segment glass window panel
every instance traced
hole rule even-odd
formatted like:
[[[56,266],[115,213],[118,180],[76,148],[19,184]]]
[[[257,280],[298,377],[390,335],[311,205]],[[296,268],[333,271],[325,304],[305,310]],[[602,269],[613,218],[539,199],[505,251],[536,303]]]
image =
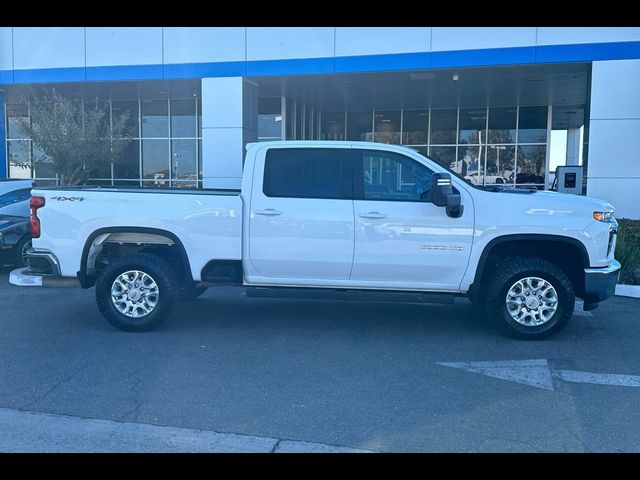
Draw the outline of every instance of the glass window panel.
[[[533,145],[531,146],[518,146],[518,151],[516,167],[516,185],[539,187],[543,187],[545,179],[546,145]]]
[[[329,112],[327,113],[322,113],[321,130],[320,140],[345,140],[345,126],[344,122],[345,116],[344,112]]]
[[[431,111],[431,144],[456,144],[457,113],[456,109],[436,109]]]
[[[170,178],[169,141],[165,140],[143,140],[142,147],[142,160],[143,178],[153,180],[159,186],[168,186],[167,180]]]
[[[23,130],[19,120],[21,119],[28,120],[28,109],[27,105],[21,104],[9,104],[5,106],[8,119],[7,128],[7,138],[12,139],[28,138],[26,133]]]
[[[372,141],[372,132],[373,112],[369,111],[370,112],[347,112],[347,140],[360,141]]]
[[[375,111],[375,128],[374,141],[376,142],[392,144],[400,144],[400,135],[401,111]]]
[[[118,179],[114,179],[113,181],[113,185],[116,186],[120,186],[130,188],[140,187],[140,180],[134,180]]]
[[[426,145],[428,141],[428,126],[429,116],[427,110],[403,110],[403,134],[402,143],[408,145]]]
[[[52,179],[50,180],[34,180],[32,185],[36,188],[47,187],[54,187],[58,186],[57,181]]]
[[[132,137],[139,137],[139,126],[138,122],[139,118],[138,105],[138,101],[114,101],[112,103],[112,114],[114,121],[122,115],[127,113],[126,128]]]
[[[195,99],[191,100],[171,100],[171,137],[189,137],[193,138],[197,136],[196,104]]]
[[[296,107],[296,130],[295,139],[304,139],[304,133],[303,128],[304,124],[304,120],[303,105],[297,102]]]
[[[139,140],[134,140],[129,142],[120,155],[120,156],[114,159],[113,176],[120,179],[138,179],[140,176],[139,149]],[[115,139],[114,143],[118,141]]]
[[[480,146],[460,146],[458,150],[457,161],[451,168],[475,185],[482,184],[482,175],[484,168],[484,152]]]
[[[412,146],[411,148],[415,150],[424,156],[430,158],[428,152],[428,146],[424,145],[426,146]],[[454,150],[455,152],[455,148],[454,146]],[[446,148],[448,147],[443,147]]]
[[[429,148],[429,153],[428,157],[440,164],[446,167],[451,168],[456,165],[456,146],[438,147],[433,146]]]
[[[487,157],[485,179],[485,184],[508,184],[513,185],[514,181],[514,159],[515,147],[502,145],[488,145],[486,153]]]
[[[172,140],[172,147],[173,171],[173,178],[185,180],[198,180],[198,172],[196,154],[197,144],[197,140]]]
[[[281,107],[282,103],[280,97],[276,97],[274,98],[262,98],[258,99],[258,114],[281,114]]]
[[[278,113],[279,114],[258,114],[258,139],[262,141],[271,140],[278,140],[282,139],[282,115]]]
[[[159,137],[168,137],[169,133],[168,108],[168,102],[165,100],[142,100],[141,103],[142,125],[142,136],[146,138]]]
[[[459,130],[459,142],[462,143],[473,144],[486,143],[486,135],[485,131],[486,127],[486,108],[469,108],[467,109],[460,109]]]
[[[88,179],[86,183],[91,186],[111,186],[112,182],[110,180]]]
[[[202,150],[202,141],[200,138],[198,141],[198,178],[202,180],[202,167],[203,163]]]
[[[98,135],[102,138],[109,138],[110,136],[111,121],[110,102],[108,101],[88,101],[84,102],[83,106],[85,118],[85,129],[87,124],[87,116],[96,114],[101,116],[98,126]]]
[[[290,140],[294,139],[295,113],[294,103],[291,99],[286,99],[286,114],[285,118],[286,124],[285,129],[285,139]]]
[[[9,178],[32,178],[32,168],[30,150],[30,141],[26,140],[11,140],[7,142],[7,152],[9,167]]]
[[[429,190],[432,173],[427,167],[408,157],[397,153],[371,150],[354,150],[354,154],[358,154],[362,161],[364,189],[364,200],[371,200],[411,201],[420,202],[422,193]]]
[[[173,181],[172,186],[174,188],[190,188],[194,189],[199,187],[198,181],[176,180],[177,181]]]
[[[46,155],[38,146],[32,145],[32,158],[34,173],[34,177],[45,178],[55,178],[56,175],[51,158]]]
[[[197,131],[198,137],[202,137],[202,105],[201,98],[197,98],[197,109],[198,125],[198,129]]]
[[[488,136],[488,143],[515,143],[516,137],[516,127],[517,107],[501,107],[499,108],[490,108],[489,111]]]
[[[263,188],[265,195],[273,197],[317,198],[334,199],[351,199],[351,192],[352,188],[351,175],[345,176],[351,170],[346,168],[350,159],[349,151],[344,149],[311,148],[307,149],[278,149],[268,149],[265,164],[265,170]]]
[[[305,107],[304,126],[304,139],[308,140],[312,139],[312,110],[308,108]]]
[[[519,112],[518,137],[518,143],[546,143],[547,135],[547,121],[548,107],[520,107]]]

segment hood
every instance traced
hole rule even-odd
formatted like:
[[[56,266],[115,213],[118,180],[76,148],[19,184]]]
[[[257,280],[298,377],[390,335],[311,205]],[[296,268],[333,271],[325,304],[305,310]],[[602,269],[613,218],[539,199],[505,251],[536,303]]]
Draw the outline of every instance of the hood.
[[[592,219],[593,212],[602,211],[613,211],[614,207],[608,202],[598,198],[548,191],[505,189],[503,190],[484,190],[481,195],[483,199],[490,203],[486,205],[500,205],[503,212],[509,211],[513,213],[520,212],[527,215],[544,216],[550,215],[559,216],[576,216]]]
[[[571,205],[575,205],[578,208],[582,207],[586,210],[597,211],[614,211],[615,209],[612,204],[604,200],[593,197],[554,192],[555,191],[537,191],[532,197],[551,201],[554,203]]]

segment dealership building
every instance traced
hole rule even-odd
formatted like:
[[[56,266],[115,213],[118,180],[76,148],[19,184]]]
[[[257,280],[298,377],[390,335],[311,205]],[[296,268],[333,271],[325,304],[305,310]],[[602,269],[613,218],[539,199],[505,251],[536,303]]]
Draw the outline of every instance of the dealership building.
[[[0,178],[34,178],[38,185],[57,184],[56,173],[44,163],[34,161],[39,154],[20,127],[20,118],[29,118],[32,99],[52,89],[90,105],[98,102],[107,109],[110,121],[125,111],[133,138],[120,157],[94,171],[90,184],[146,187],[239,188],[242,171],[244,147],[248,142],[288,139],[370,141],[407,145],[479,184],[497,184],[549,189],[553,184],[557,165],[582,165],[585,194],[609,200],[617,209],[617,217],[640,218],[640,28],[556,27],[293,27],[0,27]],[[371,174],[380,173],[381,166],[371,165]]]

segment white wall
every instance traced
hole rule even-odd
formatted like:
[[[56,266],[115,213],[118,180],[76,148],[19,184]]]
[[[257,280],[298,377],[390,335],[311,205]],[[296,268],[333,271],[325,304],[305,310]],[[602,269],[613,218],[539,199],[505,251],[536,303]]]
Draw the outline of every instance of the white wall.
[[[37,69],[79,67],[85,67],[85,46],[84,27],[15,27],[13,31],[13,52],[15,69]]]
[[[640,41],[640,27],[360,27],[110,27],[0,27],[0,70],[21,69],[36,69],[85,66],[85,57],[87,67],[130,65],[147,65],[292,59],[304,59],[419,52],[440,52],[497,48]]]
[[[0,70],[9,70],[13,68],[13,52],[12,31],[12,27],[0,27]]]
[[[224,78],[202,78],[202,145],[203,187],[208,188],[240,188],[244,155],[245,143],[257,141],[257,88],[255,84],[240,77],[228,77]]]
[[[587,191],[588,195],[610,201],[616,208],[616,216],[630,218],[640,219],[640,60],[593,61],[588,163],[588,178]]]
[[[86,27],[86,63],[88,67],[95,66],[126,65],[143,65],[162,64],[163,60],[162,43],[162,27]]]
[[[163,36],[164,64],[238,61],[245,61],[245,41],[246,29],[242,27],[165,27]]]
[[[337,27],[335,34],[335,53],[336,57],[347,56],[372,55],[419,52],[431,51],[431,27],[406,27],[401,29],[394,27]]]
[[[464,50],[498,48],[532,46],[536,45],[536,27],[434,27],[432,34],[432,51],[441,51]]]

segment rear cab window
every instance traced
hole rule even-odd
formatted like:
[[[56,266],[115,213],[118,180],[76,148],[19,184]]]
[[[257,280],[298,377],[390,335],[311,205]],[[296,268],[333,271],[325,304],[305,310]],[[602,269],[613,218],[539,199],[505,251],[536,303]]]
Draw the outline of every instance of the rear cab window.
[[[346,148],[271,148],[266,153],[263,183],[263,193],[268,197],[301,198],[334,199],[352,199],[352,171],[350,157],[350,149]]]

